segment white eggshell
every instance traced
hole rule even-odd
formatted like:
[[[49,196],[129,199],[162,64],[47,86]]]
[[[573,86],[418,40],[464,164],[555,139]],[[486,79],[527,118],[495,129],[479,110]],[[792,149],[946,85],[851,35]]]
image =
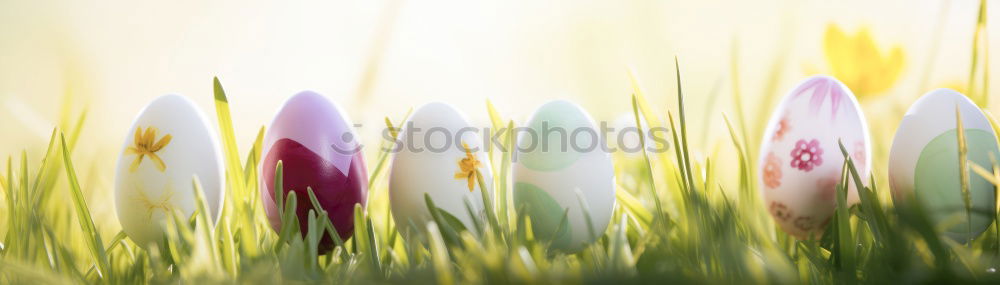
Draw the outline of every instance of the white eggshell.
[[[115,202],[118,218],[125,233],[137,244],[144,246],[161,241],[168,215],[175,210],[187,216],[193,214],[197,208],[193,185],[194,177],[198,178],[212,219],[217,220],[224,200],[224,170],[218,141],[208,125],[208,121],[193,102],[182,96],[170,94],[157,98],[141,111],[126,134],[117,164],[115,186]]]
[[[967,160],[988,169],[992,169],[991,155],[1000,158],[996,142],[996,136],[987,118],[973,102],[958,92],[948,89],[938,89],[924,95],[912,105],[903,118],[893,140],[889,160],[889,174],[891,190],[897,204],[905,203],[909,195],[915,194],[936,224],[947,224],[944,234],[960,241],[966,241],[969,237],[969,225],[965,210],[965,203],[961,193],[961,183],[958,150],[956,111],[960,112],[967,146]],[[987,228],[993,220],[995,205],[994,186],[969,168],[969,187],[972,206],[972,235],[977,236]]]
[[[851,157],[863,181],[867,182],[871,163],[870,140],[866,121],[856,99],[849,89],[836,79],[826,76],[814,76],[804,81],[785,96],[774,112],[765,131],[759,155],[759,185],[766,207],[774,219],[785,232],[802,239],[823,232],[836,208],[836,186],[839,182],[844,161],[839,142],[843,143]],[[857,192],[853,183],[849,183],[848,204],[858,202]]]
[[[473,213],[482,216],[484,208],[478,180],[474,182],[470,190],[468,179],[456,178],[456,174],[461,172],[460,162],[468,156],[462,143],[468,146],[480,164],[478,168],[486,186],[487,195],[492,195],[492,174],[482,139],[459,112],[447,104],[434,102],[424,105],[415,111],[400,131],[389,175],[389,196],[392,215],[396,224],[404,234],[422,233],[426,228],[427,223],[433,221],[425,201],[425,194],[429,195],[437,208],[459,220],[466,229],[474,230],[473,218],[481,218],[470,216],[466,204],[467,200]]]
[[[556,248],[572,251],[577,250],[592,242],[603,234],[610,221],[615,203],[615,181],[613,163],[593,120],[583,109],[571,102],[559,100],[550,102],[542,106],[536,111],[527,125],[528,130],[518,132],[518,145],[512,171],[513,183],[513,198],[516,209],[524,210],[531,220],[535,236],[548,241]],[[565,211],[566,223],[562,222]],[[587,214],[591,220],[588,224]]]

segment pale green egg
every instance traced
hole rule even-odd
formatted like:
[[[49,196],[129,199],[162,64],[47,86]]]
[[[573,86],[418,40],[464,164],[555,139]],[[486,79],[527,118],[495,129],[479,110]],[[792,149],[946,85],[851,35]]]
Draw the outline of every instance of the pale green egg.
[[[991,156],[1000,158],[995,135],[986,116],[964,95],[949,89],[939,89],[928,93],[913,104],[904,117],[894,137],[889,159],[889,174],[893,195],[898,205],[903,205],[915,197],[937,228],[943,230],[942,234],[962,242],[978,236],[992,223],[995,215],[995,198],[994,185],[971,170],[971,165],[975,164],[992,171]],[[962,192],[956,112],[960,113],[966,142],[969,178],[969,213],[966,212],[966,203]]]
[[[512,168],[513,190],[513,201],[518,212],[530,219],[532,232],[537,239],[548,243],[554,248],[569,251],[576,251],[593,242],[604,233],[611,219],[615,201],[615,183],[614,170],[608,150],[604,145],[604,138],[598,131],[594,122],[582,108],[568,101],[552,101],[540,107],[529,121],[526,128],[517,132],[518,143]]]

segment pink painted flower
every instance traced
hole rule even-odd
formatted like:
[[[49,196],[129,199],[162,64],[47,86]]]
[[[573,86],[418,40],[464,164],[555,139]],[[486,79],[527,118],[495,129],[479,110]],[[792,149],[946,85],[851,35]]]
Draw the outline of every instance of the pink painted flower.
[[[769,152],[763,169],[763,180],[766,187],[771,188],[776,188],[780,186],[781,182],[782,175],[781,168],[781,162],[779,157],[772,152]]]
[[[823,150],[820,148],[818,140],[814,139],[808,142],[800,138],[796,143],[794,148],[791,152],[791,167],[808,172],[812,170],[813,168],[822,164],[822,158]]]
[[[802,231],[807,232],[811,231],[815,225],[815,223],[812,217],[807,216],[803,216],[795,219],[793,223],[795,227]]]
[[[793,216],[792,211],[784,204],[776,201],[772,201],[769,208],[773,216],[777,219],[782,221],[786,221]]]
[[[779,141],[783,139],[785,135],[786,134],[791,130],[791,126],[787,117],[782,117],[779,121],[773,137],[772,140],[775,141]]]
[[[866,154],[866,150],[865,145],[863,141],[856,141],[854,144],[854,150],[852,156],[854,163],[856,167],[860,167],[866,163],[866,159],[865,158]]]
[[[835,120],[841,103],[849,98],[845,91],[841,86],[839,82],[830,77],[824,76],[816,76],[811,78],[791,92],[796,97],[802,96],[808,93],[807,90],[813,90],[809,98],[810,113],[814,115],[819,113],[821,106],[828,96],[829,97],[830,105],[831,119]]]
[[[835,201],[836,194],[838,181],[840,179],[832,177],[826,178],[821,178],[816,181],[816,186],[818,189],[819,198],[825,201]]]

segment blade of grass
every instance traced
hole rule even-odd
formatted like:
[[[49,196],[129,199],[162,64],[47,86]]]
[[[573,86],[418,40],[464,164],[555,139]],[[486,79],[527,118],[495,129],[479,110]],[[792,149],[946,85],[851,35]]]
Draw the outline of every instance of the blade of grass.
[[[974,172],[992,184],[993,184],[995,205],[994,209],[994,228],[998,237],[1000,237],[1000,207],[1000,182],[1000,168],[992,152],[990,155],[992,170],[988,170],[974,162],[970,162],[970,166]],[[1000,238],[996,238],[996,250],[997,254],[1000,254]]]
[[[284,200],[285,196],[283,188],[283,161],[279,160],[276,165],[274,178],[273,191],[274,198],[277,212],[279,216],[284,216]]]
[[[45,173],[48,167],[50,160],[50,155],[55,145],[55,141],[58,129],[53,127],[48,146],[44,153],[44,157],[41,165],[40,165],[36,174],[34,182],[32,184],[32,192],[38,195],[39,191],[39,186],[41,183],[41,179],[46,176]]]
[[[319,217],[323,217],[321,220],[323,224],[331,238],[334,242],[337,247],[346,248],[345,244],[337,231],[335,227],[330,220],[328,215],[328,211],[325,210],[319,202],[311,187],[307,187],[307,192],[311,203],[314,209],[318,209]],[[342,255],[342,258],[347,259],[346,251],[341,251]]]
[[[435,226],[435,228],[440,230],[440,237],[442,237],[447,244],[456,244],[461,245],[459,242],[459,230],[456,230],[455,227],[461,225],[461,221],[454,225],[452,219],[446,219],[445,215],[435,204],[429,195],[425,192],[424,197],[426,206],[430,213],[435,223],[441,227]],[[475,218],[474,216],[469,218]]]
[[[972,226],[972,206],[971,195],[969,191],[969,182],[970,178],[967,157],[967,147],[964,128],[962,121],[961,111],[956,103],[955,107],[956,125],[956,129],[958,148],[959,170],[961,182],[960,187],[966,215],[967,235],[967,239],[966,241],[970,247],[973,238],[971,224]]]
[[[201,232],[201,237],[200,241],[204,242],[207,246],[207,257],[209,257],[210,272],[215,272],[223,268],[219,266],[222,263],[217,240],[215,237],[215,226],[211,223],[215,222],[210,218],[209,208],[205,199],[203,189],[197,175],[193,175],[192,180],[192,191],[195,198],[195,203],[197,211],[192,216],[196,221],[196,232]]]
[[[740,194],[748,198],[744,199],[740,199],[744,205],[748,205],[750,200],[751,191],[749,191],[751,188],[748,175],[749,169],[746,154],[742,148],[743,144],[739,140],[731,122],[727,116],[723,114],[724,121],[729,131],[732,142],[737,152],[740,169],[740,174],[739,185],[740,189],[745,189]]]
[[[281,216],[281,225],[278,234],[278,239],[275,244],[275,251],[285,245],[285,243],[292,240],[296,237],[301,238],[301,234],[299,222],[296,214],[296,210],[298,206],[296,191],[289,191],[284,202],[284,211],[280,210]]]
[[[677,85],[677,93],[679,113],[679,122],[681,133],[680,139],[682,144],[685,164],[682,166],[685,168],[685,172],[687,176],[688,186],[690,189],[694,189],[694,181],[692,177],[690,151],[689,153],[687,128],[684,99],[684,95],[682,86],[681,73],[679,69],[679,60],[675,55],[675,66]]]
[[[429,237],[430,251],[432,264],[438,284],[443,285],[455,284],[448,252],[446,244],[436,223],[428,223],[426,227]],[[428,201],[430,201],[429,196],[424,195]]]
[[[623,210],[629,213],[633,217],[642,223],[643,226],[647,227],[652,224],[653,214],[649,212],[649,210],[642,206],[642,202],[637,198],[627,191],[623,190],[615,190],[616,202],[622,206]]]
[[[490,120],[492,129],[487,134],[491,139],[494,134],[501,130],[503,126],[503,121],[491,101],[488,99],[486,100],[487,110]],[[496,162],[494,159],[494,147],[488,147],[488,157],[490,160],[491,166],[494,170],[497,167]]]
[[[668,119],[670,126],[673,143],[674,144],[675,156],[677,164],[676,172],[679,176],[679,180],[683,182],[679,185],[684,195],[684,199],[689,199],[692,183],[689,183],[688,179],[687,170],[685,167],[686,163],[683,149],[681,148],[680,137],[678,134],[676,125],[673,118],[672,112],[668,110]],[[688,203],[680,203],[680,205],[685,205]]]
[[[478,216],[472,203],[467,197],[463,197],[463,201],[467,214],[471,217],[476,217]],[[473,229],[475,229],[475,233],[479,234],[481,236],[485,233],[485,229],[482,222],[477,218],[471,219],[473,225]]]
[[[740,46],[738,37],[734,37],[733,44],[731,51],[730,71],[733,105],[735,109],[739,125],[738,127],[741,135],[745,138],[748,138],[747,132],[746,119],[741,91],[739,72],[739,48]],[[749,153],[749,149],[744,149],[745,152]]]
[[[102,241],[100,235],[95,226],[91,215],[78,181],[70,156],[71,156],[64,136],[60,134],[61,145],[63,156],[63,161],[69,182],[71,193],[71,197],[73,201],[80,226],[85,235],[90,250],[95,262],[97,263],[98,273],[102,277],[108,275],[109,265]]]
[[[354,236],[358,246],[357,250],[359,254],[366,254],[366,258],[368,259],[370,265],[375,272],[380,272],[380,262],[378,256],[378,252],[373,237],[369,236],[369,228],[368,221],[371,221],[365,216],[365,212],[361,204],[356,203],[354,207]]]
[[[377,177],[381,174],[386,162],[389,155],[389,151],[381,151],[377,157],[375,166],[369,177],[369,188],[373,187]],[[399,124],[394,125],[388,117],[385,117],[385,123],[394,142],[398,137],[399,131],[401,130],[402,126],[406,121],[409,117],[412,111],[411,107],[403,117]]]
[[[648,182],[650,190],[650,196],[653,201],[655,211],[654,216],[653,223],[662,222],[664,213],[657,190],[652,168],[645,143],[645,132],[643,128],[639,113],[638,98],[635,94],[632,97],[632,104],[635,121],[638,132],[640,145],[642,149],[644,165],[644,169],[649,180]]]
[[[574,193],[576,194],[578,202],[581,211],[584,216],[584,220],[586,224],[588,232],[588,236],[590,240],[597,240],[598,234],[604,234],[602,233],[597,233],[593,225],[592,216],[591,218],[589,203],[588,204],[586,198],[582,193],[579,188],[574,188]],[[624,227],[625,222],[624,215],[621,223]]]
[[[241,177],[242,171],[235,170],[241,170],[238,147],[236,143],[234,128],[228,103],[228,98],[218,77],[213,77],[213,84],[214,98],[217,115],[217,120],[219,124],[219,130],[221,134],[223,148],[225,156],[227,173],[229,177],[229,181],[236,181],[238,184],[244,181]],[[245,185],[239,185],[238,189],[242,190]]]
[[[843,281],[849,284],[854,282],[856,277],[855,266],[856,262],[855,253],[857,243],[853,241],[853,237],[851,233],[849,206],[847,202],[849,187],[846,182],[848,179],[846,172],[842,171],[841,181],[837,186],[837,192],[836,194],[837,204],[835,212],[837,240],[836,250]],[[846,158],[843,169],[846,169],[850,158]]]
[[[627,72],[635,99],[638,109],[646,123],[650,129],[655,128],[664,127],[663,122],[654,114],[652,112],[646,99],[643,91],[632,69],[628,69]],[[659,154],[659,160],[669,172],[673,167],[669,163],[668,152],[662,150]],[[672,128],[670,132],[674,132]]]
[[[490,192],[485,183],[481,172],[477,170],[475,173],[479,187],[482,201],[484,206],[485,217],[491,227],[493,233],[498,234],[500,233],[500,229],[496,214],[494,210],[492,198],[490,196]],[[472,217],[474,219],[478,217]]]
[[[989,76],[988,39],[986,31],[987,11],[987,2],[984,0],[980,0],[979,4],[975,29],[973,34],[971,64],[967,89],[973,100],[977,105],[984,108],[988,106],[989,93],[988,95]],[[980,51],[982,54],[982,62],[983,84],[981,92],[976,92],[975,88],[977,71],[980,65]]]
[[[500,219],[501,231],[509,241],[509,234],[512,230],[510,223],[510,190],[508,187],[507,179],[511,165],[511,157],[513,153],[513,147],[516,135],[513,133],[514,125],[513,120],[509,120],[507,126],[507,133],[504,140],[504,148],[501,152],[502,157],[499,171],[499,176],[493,179],[499,183],[496,191],[498,199],[498,214]]]
[[[310,209],[307,214],[307,226],[308,228],[306,236],[306,249],[307,253],[305,254],[306,258],[306,266],[309,271],[315,272],[319,270],[318,262],[319,250],[318,248],[323,232],[318,223],[317,213],[315,209]]]
[[[262,154],[262,145],[266,129],[264,126],[261,126],[251,149],[247,156],[243,172],[244,174],[244,184],[249,186],[254,184],[257,180],[257,166]],[[258,195],[251,195],[250,199],[256,198]]]

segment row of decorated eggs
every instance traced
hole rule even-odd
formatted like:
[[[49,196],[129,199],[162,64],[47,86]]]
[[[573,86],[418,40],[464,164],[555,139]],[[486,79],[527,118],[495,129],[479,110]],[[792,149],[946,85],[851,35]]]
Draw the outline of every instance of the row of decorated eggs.
[[[836,208],[836,190],[844,163],[838,144],[843,144],[864,182],[871,168],[870,141],[864,116],[850,90],[836,79],[822,76],[806,79],[783,99],[769,123],[760,152],[759,181],[766,208],[783,230],[803,239],[822,232]],[[119,159],[116,180],[116,207],[124,231],[140,245],[156,241],[163,233],[162,223],[174,209],[190,215],[196,209],[192,178],[198,177],[212,218],[218,219],[225,193],[221,152],[204,116],[191,101],[175,94],[154,99],[135,119]],[[967,227],[979,234],[990,224],[995,203],[993,185],[977,175],[970,175],[968,185],[973,212],[971,226],[965,215],[959,170],[956,110],[961,116],[970,162],[991,167],[990,155],[998,153],[995,134],[984,114],[969,100],[955,91],[943,89],[926,94],[909,109],[898,130],[891,149],[889,174],[892,189],[898,202],[911,195],[926,204],[935,223],[951,223],[945,234],[960,240],[970,238]],[[340,108],[320,94],[305,91],[289,99],[276,115],[266,135],[261,166],[261,192],[269,222],[276,230],[281,227],[273,190],[276,162],[283,162],[283,196],[295,190],[301,199],[296,212],[302,222],[312,207],[304,195],[311,188],[342,239],[353,233],[353,205],[364,205],[367,194],[367,174],[350,123]],[[441,213],[469,227],[484,209],[481,190],[492,196],[491,170],[478,135],[460,130],[471,127],[457,110],[440,102],[421,106],[406,123],[406,128],[425,129],[442,128],[463,136],[452,141],[423,132],[402,131],[398,141],[405,146],[394,156],[389,177],[390,204],[395,222],[409,232],[420,233],[424,228],[411,229],[408,225],[421,225],[431,220],[424,197],[429,197]],[[588,243],[608,226],[615,199],[614,177],[609,155],[603,152],[527,146],[560,138],[518,137],[517,151],[512,169],[514,206],[531,217],[534,234],[560,248],[574,250]],[[577,105],[564,101],[553,101],[539,108],[526,126],[538,134],[545,128],[595,129],[593,120]],[[573,145],[594,144],[589,136],[573,136]],[[849,182],[848,204],[859,201],[854,184]],[[452,143],[441,151],[413,151]]]
[[[131,127],[118,162],[116,178],[116,204],[119,220],[125,233],[137,243],[145,246],[160,240],[167,217],[177,211],[185,215],[193,214],[197,208],[193,185],[195,176],[200,183],[211,217],[217,221],[224,201],[225,180],[221,151],[205,117],[191,101],[179,95],[167,95],[156,99],[141,111]],[[285,197],[294,191],[298,201],[296,211],[303,234],[307,231],[307,215],[313,208],[307,193],[310,189],[343,240],[353,234],[354,204],[365,205],[368,190],[367,171],[350,123],[342,109],[322,95],[306,91],[289,98],[275,116],[264,137],[260,170],[260,193],[268,220],[276,232],[282,227],[274,188],[278,162],[282,164],[281,188]],[[419,108],[408,120],[397,142],[403,145],[392,159],[389,177],[389,195],[393,218],[404,234],[424,232],[424,227],[413,229],[409,225],[422,225],[432,220],[425,198],[429,197],[441,213],[469,228],[484,212],[481,190],[492,196],[491,170],[480,138],[473,132],[461,131],[471,127],[458,111],[444,103],[431,103]],[[610,221],[615,200],[615,183],[610,155],[599,148],[564,150],[554,147],[518,148],[512,174],[514,203],[530,217],[535,234],[562,249],[575,250],[592,241],[604,231]],[[597,134],[594,122],[581,108],[567,101],[554,101],[543,106],[534,114],[528,126],[536,133],[541,133],[543,127],[583,128]],[[451,138],[433,135],[429,132],[411,132],[408,128],[428,130],[437,128],[462,137]],[[574,136],[576,146],[597,143],[588,136]],[[535,137],[520,137],[517,145],[539,145]],[[325,236],[321,244],[324,249],[331,249],[332,237]],[[423,149],[452,144],[435,152]]]
[[[856,99],[846,86],[832,77],[816,76],[802,82],[783,98],[771,118],[762,139],[758,168],[759,187],[765,206],[777,224],[786,232],[801,239],[818,237],[830,222],[836,207],[836,195],[845,160],[840,148],[842,143],[856,168],[861,181],[867,182],[871,166],[871,144],[865,118]],[[896,204],[902,204],[914,197],[926,207],[933,222],[947,226],[944,234],[962,242],[983,232],[992,221],[995,204],[994,186],[978,175],[970,174],[968,183],[973,216],[970,225],[965,212],[959,163],[959,151],[956,112],[961,115],[962,129],[967,145],[967,158],[971,162],[987,168],[992,168],[991,156],[999,155],[996,136],[986,116],[964,95],[949,89],[939,89],[928,93],[915,102],[904,117],[893,139],[889,160],[890,187]],[[856,185],[848,182],[847,204],[853,204],[859,201]]]

